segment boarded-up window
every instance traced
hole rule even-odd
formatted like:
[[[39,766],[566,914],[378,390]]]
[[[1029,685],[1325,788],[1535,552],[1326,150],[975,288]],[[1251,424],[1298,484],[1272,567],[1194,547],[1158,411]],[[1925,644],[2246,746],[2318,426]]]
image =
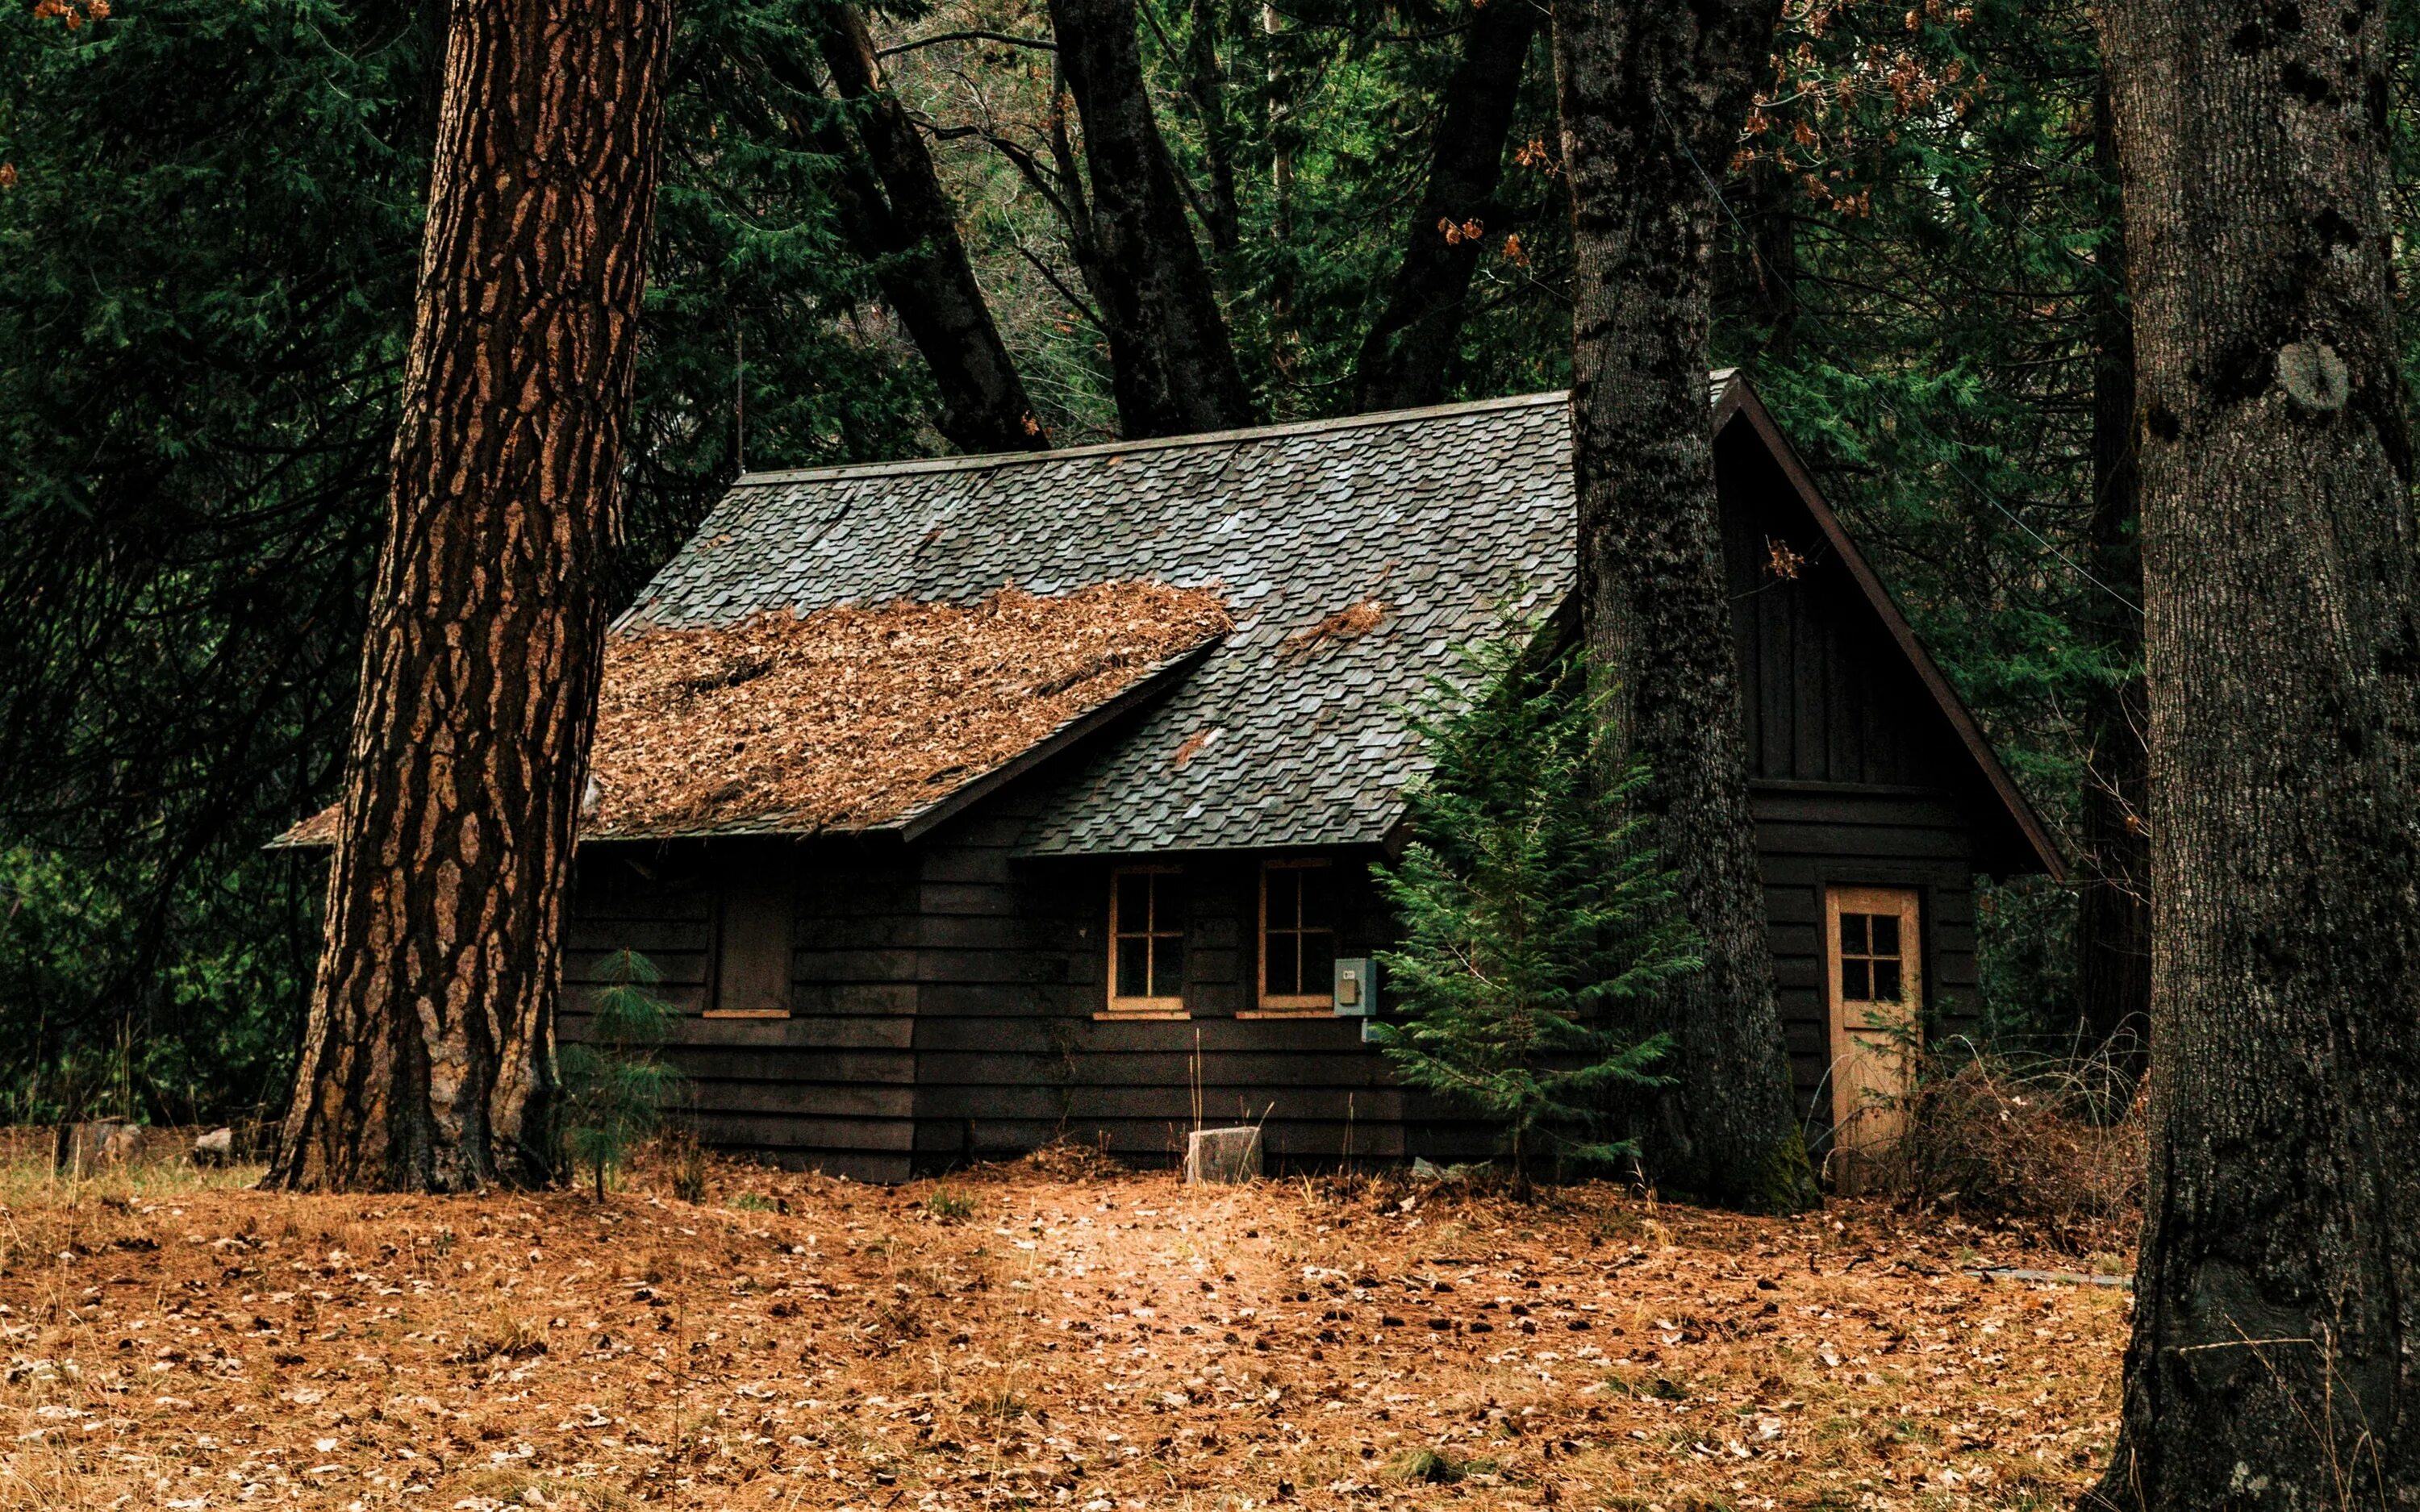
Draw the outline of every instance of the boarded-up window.
[[[750,1017],[784,1016],[789,1012],[792,938],[793,899],[786,875],[771,870],[750,869],[728,873],[719,884],[714,981],[709,1016]]]
[[[1333,1008],[1333,971],[1335,956],[1334,870],[1325,861],[1272,861],[1263,867],[1260,1007],[1264,1011],[1331,1011]]]
[[[1109,1011],[1113,1013],[1180,1014],[1184,1011],[1185,920],[1187,904],[1183,873],[1171,867],[1121,870],[1112,873],[1110,905]]]

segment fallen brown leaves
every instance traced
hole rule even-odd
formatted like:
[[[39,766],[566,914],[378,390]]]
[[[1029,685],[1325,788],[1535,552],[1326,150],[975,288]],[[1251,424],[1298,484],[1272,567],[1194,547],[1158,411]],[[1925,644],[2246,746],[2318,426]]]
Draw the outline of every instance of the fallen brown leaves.
[[[2110,1290],[1978,1281],[1967,1268],[2032,1258],[1988,1231],[1906,1223],[1870,1205],[1791,1223],[1705,1213],[1587,1188],[1540,1207],[1350,1179],[1211,1190],[1063,1161],[887,1190],[722,1164],[705,1207],[642,1189],[601,1203],[566,1194],[456,1198],[345,1197],[16,1180],[0,1230],[0,1412],[7,1415],[0,1506],[197,1508],[271,1500],[328,1508],[678,1507],[1222,1509],[1280,1506],[2021,1507],[2070,1501],[2109,1445],[2127,1299]]]
[[[992,770],[1232,625],[1218,594],[1147,582],[1108,582],[1048,597],[1003,587],[971,607],[911,602],[764,614],[718,629],[647,629],[609,640],[592,764],[597,801],[582,825],[583,838],[643,837],[745,825],[793,831],[861,828],[899,819]],[[337,811],[331,809],[296,827],[287,841],[322,844],[334,838]]]
[[[1385,623],[1388,612],[1384,604],[1374,596],[1365,596],[1288,637],[1286,646],[1289,654],[1297,658],[1307,657],[1321,646],[1333,642],[1354,639],[1376,629]]]

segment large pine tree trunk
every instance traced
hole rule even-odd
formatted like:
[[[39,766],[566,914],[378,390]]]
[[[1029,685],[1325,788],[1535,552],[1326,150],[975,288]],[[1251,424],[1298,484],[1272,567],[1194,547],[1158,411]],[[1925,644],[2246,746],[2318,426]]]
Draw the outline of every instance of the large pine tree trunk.
[[[1675,1080],[1641,1131],[1651,1174],[1668,1188],[1731,1204],[1794,1211],[1816,1200],[1797,1127],[1773,979],[1747,789],[1745,736],[1712,462],[1707,366],[1717,203],[1709,175],[1725,167],[1768,58],[1779,0],[1713,0],[1684,8],[1631,0],[1558,0],[1554,39],[1575,227],[1573,432],[1585,634],[1592,655],[1620,686],[1621,747],[1652,767],[1644,802],[1689,916],[1703,935],[1707,968],[1664,993],[1655,1018],[1676,1045],[1663,1071]]]
[[[1448,83],[1435,134],[1426,190],[1412,218],[1406,245],[1385,309],[1365,337],[1357,364],[1356,409],[1365,411],[1429,406],[1444,400],[1460,349],[1469,287],[1483,247],[1501,246],[1505,232],[1496,200],[1506,144],[1539,15],[1528,0],[1499,0],[1475,11],[1465,33],[1463,54]]]
[[[2127,1509],[2409,1505],[2420,1483],[2420,533],[2388,260],[2385,9],[2372,5],[2302,9],[2249,0],[2112,0],[2100,10],[2122,164],[2135,333],[2147,624],[2154,942],[2150,1178],[2120,1443],[2099,1496]]]
[[[1080,115],[1091,193],[1085,268],[1108,328],[1114,393],[1124,435],[1130,439],[1234,428],[1253,423],[1253,407],[1235,361],[1225,318],[1186,212],[1183,193],[1153,110],[1136,38],[1136,0],[1052,0],[1050,9],[1061,66]]]
[[[560,932],[594,712],[606,608],[600,592],[618,527],[617,488],[656,179],[669,13],[662,0],[455,0],[414,332],[393,462],[389,532],[380,560],[327,909],[327,937],[272,1184],[428,1190],[547,1179]]]
[[[938,426],[952,443],[971,454],[1035,450],[1048,444],[971,268],[958,227],[958,209],[942,183],[915,122],[885,83],[862,16],[852,7],[833,5],[826,14],[821,36],[822,51],[840,94],[860,107],[856,131],[883,192],[879,201],[864,195],[862,181],[850,182],[851,231],[877,259],[877,280],[926,362],[942,401]]]
[[[2075,928],[2079,1029],[2095,1045],[2109,1045],[2130,1074],[2142,1065],[2150,1003],[2150,868],[2147,827],[2148,717],[2140,671],[2129,671],[2114,683],[2093,689],[2083,718],[2086,765],[2081,806],[2085,871]],[[2138,669],[2142,651],[2139,474],[2134,456],[2134,344],[2131,311],[2122,300],[2127,260],[2122,224],[2111,226],[2097,250],[2099,285],[2092,301],[2093,383],[2092,452],[2094,497],[2085,564],[2096,581],[2086,585],[2086,632],[2120,669]],[[2114,179],[2117,167],[2105,89],[2095,100],[2095,159]]]
[[[2148,718],[2139,671],[2093,690],[2084,712],[2084,889],[2076,903],[2076,1022],[2092,1045],[2110,1045],[2130,1072],[2138,1070],[2151,1020],[2151,838],[2143,824],[2149,777]],[[2120,669],[2142,666],[2142,473],[2134,465],[2134,314],[2125,303],[2125,229],[2120,222],[2100,239],[2093,295],[2093,512],[2084,564],[2093,577],[2083,628]],[[2118,143],[2111,132],[2107,88],[2093,99],[2093,160],[2115,180]]]

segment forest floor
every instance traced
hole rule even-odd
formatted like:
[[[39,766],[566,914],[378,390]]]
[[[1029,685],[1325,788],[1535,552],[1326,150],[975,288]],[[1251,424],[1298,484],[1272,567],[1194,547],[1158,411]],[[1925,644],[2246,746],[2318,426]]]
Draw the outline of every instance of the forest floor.
[[[68,1184],[25,1168],[0,1179],[0,1508],[202,1508],[267,1504],[471,1512],[513,1507],[1218,1509],[1386,1507],[2046,1507],[2071,1503],[2110,1448],[2129,1298],[2116,1288],[1978,1278],[1979,1268],[2114,1269],[2040,1252],[2017,1236],[1847,1201],[1801,1221],[1745,1220],[1584,1187],[1538,1202],[1348,1177],[1208,1190],[1049,1151],[1031,1162],[892,1190],[718,1162],[698,1205],[646,1174],[605,1201],[568,1193],[433,1198],[278,1196],[241,1189],[246,1173],[140,1172]]]

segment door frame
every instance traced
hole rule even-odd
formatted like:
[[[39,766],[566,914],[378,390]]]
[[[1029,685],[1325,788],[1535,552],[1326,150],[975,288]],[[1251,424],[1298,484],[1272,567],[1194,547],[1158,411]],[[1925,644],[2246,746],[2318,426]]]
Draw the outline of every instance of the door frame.
[[[1905,967],[1902,995],[1914,995],[1904,1011],[1916,1041],[1909,1053],[1920,1051],[1932,1001],[1931,907],[1928,888],[1919,882],[1866,874],[1854,881],[1826,877],[1821,884],[1819,908],[1819,960],[1825,1013],[1825,1088],[1831,1114],[1831,1149],[1826,1163],[1843,1191],[1856,1188],[1859,1153],[1890,1142],[1898,1128],[1852,1142],[1841,1137],[1859,1109],[1844,1107],[1842,1067],[1865,1048],[1854,1041],[1841,989],[1839,920],[1842,912],[1877,914],[1894,911],[1901,918],[1901,960]],[[1913,1077],[1913,1064],[1900,1067],[1901,1078]]]

